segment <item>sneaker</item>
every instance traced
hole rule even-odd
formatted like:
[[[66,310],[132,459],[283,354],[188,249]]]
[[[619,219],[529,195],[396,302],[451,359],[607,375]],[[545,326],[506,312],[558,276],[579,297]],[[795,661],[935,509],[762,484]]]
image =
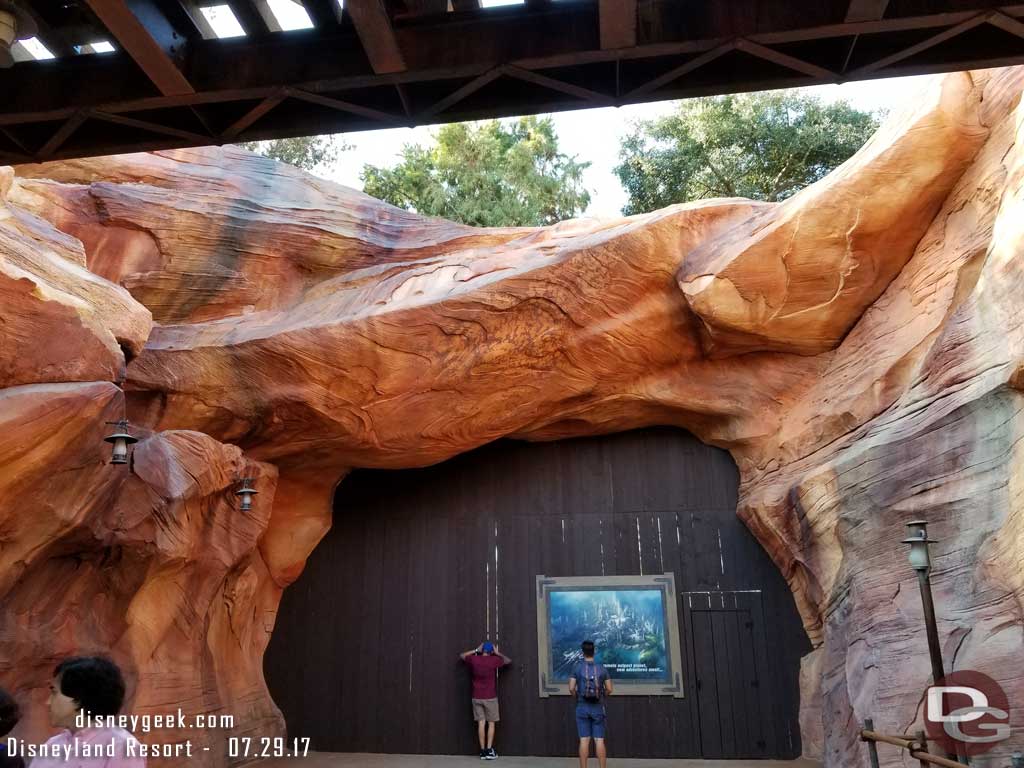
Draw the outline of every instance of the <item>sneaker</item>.
[[[489,754],[489,750],[485,749],[481,749],[479,752],[479,759],[484,760],[490,759]]]
[[[496,752],[493,747],[487,749],[487,755],[485,759],[492,760],[497,759],[498,756]]]

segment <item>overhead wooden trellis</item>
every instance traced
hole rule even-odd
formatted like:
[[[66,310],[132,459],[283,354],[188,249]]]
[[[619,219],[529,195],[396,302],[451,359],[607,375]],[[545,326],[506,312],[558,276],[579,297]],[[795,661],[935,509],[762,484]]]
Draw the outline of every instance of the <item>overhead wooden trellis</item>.
[[[282,32],[265,0],[21,0],[37,21],[39,42],[55,56],[51,59],[21,61],[0,72],[0,163],[18,163],[70,157],[567,110],[702,95],[1024,63],[1024,5],[962,0],[526,0],[516,6],[478,7],[479,0],[343,0],[300,0],[314,27]],[[231,39],[218,39],[200,6],[228,5],[245,34]],[[91,53],[96,40],[108,41],[114,52]]]

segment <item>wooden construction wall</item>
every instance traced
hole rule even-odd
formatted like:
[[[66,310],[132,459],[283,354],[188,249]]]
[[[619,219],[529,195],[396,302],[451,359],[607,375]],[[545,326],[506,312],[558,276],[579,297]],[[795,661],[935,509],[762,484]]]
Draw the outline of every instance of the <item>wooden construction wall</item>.
[[[609,701],[609,748],[611,756],[737,758],[799,756],[801,749],[797,719],[799,658],[810,649],[785,582],[763,550],[735,515],[738,479],[731,457],[678,430],[657,428],[610,436],[541,444],[502,441],[436,466],[413,471],[358,471],[344,481],[337,494],[333,528],[313,554],[301,578],[285,592],[264,666],[270,691],[286,717],[290,736],[310,737],[313,749],[324,751],[475,755],[475,732],[470,713],[468,674],[456,655],[489,637],[515,662],[499,679],[502,721],[495,746],[502,755],[573,755],[576,742],[572,702],[566,697],[538,697],[535,576],[676,573],[686,698],[623,697]]]

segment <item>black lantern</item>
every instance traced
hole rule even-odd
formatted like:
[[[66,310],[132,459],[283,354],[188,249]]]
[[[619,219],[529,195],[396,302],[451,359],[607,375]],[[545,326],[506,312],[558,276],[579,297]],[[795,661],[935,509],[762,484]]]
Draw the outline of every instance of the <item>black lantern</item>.
[[[16,41],[31,38],[37,34],[37,26],[33,18],[24,8],[9,0],[0,0],[0,68],[10,68],[14,62],[11,47]]]
[[[111,464],[128,464],[128,459],[129,445],[139,442],[137,438],[128,433],[128,421],[125,419],[115,422],[107,422],[107,424],[113,425],[116,431],[103,439],[107,442],[112,443],[112,453]]]
[[[241,479],[241,487],[234,494],[240,498],[240,504],[239,509],[244,512],[249,512],[252,508],[252,497],[259,492],[252,486],[253,478],[247,477]]]

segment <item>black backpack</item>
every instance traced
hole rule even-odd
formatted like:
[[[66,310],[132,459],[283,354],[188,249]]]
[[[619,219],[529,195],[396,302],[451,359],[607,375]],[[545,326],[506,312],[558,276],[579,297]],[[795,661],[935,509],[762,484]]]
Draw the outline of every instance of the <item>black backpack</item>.
[[[600,680],[599,665],[595,662],[584,662],[583,675],[584,680],[583,689],[583,699],[587,702],[592,703],[596,703],[600,701]],[[589,668],[593,675],[587,674]]]

